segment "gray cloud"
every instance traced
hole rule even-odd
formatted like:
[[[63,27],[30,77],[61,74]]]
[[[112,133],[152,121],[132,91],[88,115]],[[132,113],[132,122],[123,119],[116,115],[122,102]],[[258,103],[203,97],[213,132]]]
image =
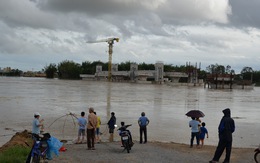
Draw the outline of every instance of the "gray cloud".
[[[153,63],[157,61],[163,61],[170,64],[184,64],[188,61],[195,62],[203,62],[202,66],[216,63],[223,64],[232,64],[238,67],[243,64],[248,65],[254,65],[259,66],[255,62],[260,60],[257,57],[259,50],[258,46],[260,42],[258,24],[259,20],[257,10],[258,1],[253,1],[247,4],[241,0],[235,0],[231,1],[225,0],[212,1],[178,0],[72,0],[9,0],[0,2],[0,67],[7,66],[15,63],[23,66],[31,64],[41,69],[44,64],[48,63],[59,62],[66,59],[75,61],[79,63],[86,60],[92,61],[99,60],[106,62],[108,58],[107,53],[107,43],[89,44],[85,42],[112,37],[119,37],[120,41],[114,45],[113,61],[117,63],[127,61]],[[253,8],[250,10],[251,4]],[[28,59],[30,55],[32,59]]]
[[[232,24],[235,26],[249,27],[253,27],[260,28],[260,19],[259,14],[260,16],[260,9],[259,11],[260,5],[260,1],[258,0],[251,0],[247,1],[243,0],[230,0],[230,3],[232,7],[232,15],[230,15],[230,19]]]
[[[34,4],[28,1],[17,1],[11,0],[9,1],[1,1],[0,4],[0,19],[4,22],[11,27],[21,27],[42,28],[50,28],[52,27],[51,23],[56,21],[55,17],[51,16],[53,15],[48,13],[43,12],[36,8]]]

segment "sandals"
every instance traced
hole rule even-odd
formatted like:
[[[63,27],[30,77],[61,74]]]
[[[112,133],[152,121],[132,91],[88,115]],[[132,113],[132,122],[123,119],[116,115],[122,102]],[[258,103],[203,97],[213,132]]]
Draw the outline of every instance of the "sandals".
[[[77,142],[74,144],[82,144],[82,142]]]

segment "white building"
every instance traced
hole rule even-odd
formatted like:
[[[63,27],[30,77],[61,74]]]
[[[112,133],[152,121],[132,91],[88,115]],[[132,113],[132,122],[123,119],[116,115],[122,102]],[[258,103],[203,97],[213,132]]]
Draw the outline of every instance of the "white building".
[[[130,65],[130,70],[128,71],[118,71],[118,64],[113,64],[111,73],[112,73],[111,81],[116,81],[120,82],[123,81],[127,82],[146,83],[157,83],[161,84],[167,82],[179,83],[179,79],[182,78],[188,78],[188,74],[187,73],[177,72],[164,72],[164,66],[163,62],[157,62],[155,65],[155,70],[138,70],[138,65],[134,63]],[[108,75],[108,71],[102,71],[102,66],[98,65],[97,67],[96,65],[96,73],[93,75],[84,74],[80,74],[80,77],[84,80],[107,80]]]

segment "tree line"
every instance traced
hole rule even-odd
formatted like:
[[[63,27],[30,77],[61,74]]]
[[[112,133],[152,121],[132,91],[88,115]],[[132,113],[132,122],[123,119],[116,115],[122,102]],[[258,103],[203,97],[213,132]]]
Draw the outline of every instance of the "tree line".
[[[96,61],[92,62],[88,61],[82,62],[82,64],[81,65],[72,61],[64,60],[66,61],[63,61],[57,65],[53,63],[52,63],[47,66],[45,66],[44,71],[46,73],[46,77],[49,78],[54,78],[57,73],[58,78],[63,79],[80,79],[80,74],[92,74],[92,75],[96,73],[96,66],[98,65],[102,66],[102,70],[104,71],[108,71],[108,62],[105,63],[100,61]],[[164,65],[164,71],[167,72],[172,71],[181,72],[185,72],[186,67],[184,66],[180,66]],[[130,70],[130,66],[132,62],[128,61],[127,62],[123,62],[119,64],[118,65],[118,71],[128,71]],[[143,63],[138,64],[138,70],[154,70],[155,68],[154,64],[147,64],[143,62]]]
[[[206,80],[208,74],[230,74],[234,75],[234,80],[251,80],[251,82],[260,85],[260,71],[255,71],[250,67],[245,66],[237,75],[230,65],[225,66],[217,64],[212,64],[208,66],[203,70],[192,65],[180,65],[180,66],[169,64],[164,64],[164,72],[182,72],[190,74],[196,72],[198,78],[201,79]],[[104,71],[108,71],[108,62],[105,63],[100,61],[96,61],[92,62],[88,61],[82,62],[82,64],[76,63],[73,61],[65,60],[57,65],[53,63],[49,64],[49,65],[44,67],[44,71],[47,78],[54,78],[56,74],[58,78],[63,79],[80,79],[80,74],[95,74],[97,65],[101,65],[103,70]],[[138,70],[154,70],[156,65],[152,64],[147,64],[143,62],[138,64]],[[126,62],[121,62],[118,66],[119,71],[130,71],[130,66],[132,62],[128,61]]]
[[[212,64],[207,66],[205,70],[200,69],[195,66],[186,64],[187,65],[180,65],[164,64],[164,72],[181,72],[194,75],[195,71],[198,79],[203,79],[204,81],[207,79],[207,75],[212,74],[217,74],[215,75],[224,74],[231,74],[234,76],[234,80],[238,81],[245,80],[250,81],[260,87],[260,71],[254,71],[251,67],[247,66],[243,67],[243,68],[239,73],[235,73],[231,66],[227,65],[227,66],[216,64]],[[73,61],[66,60],[59,63],[60,64],[50,63],[49,65],[45,66],[43,70],[47,78],[52,78],[56,77],[60,79],[80,79],[80,74],[90,74],[94,75],[96,71],[96,66],[101,65],[103,71],[108,71],[108,62],[105,63],[100,61],[92,61],[94,62],[86,61],[80,64]],[[138,70],[154,70],[156,65],[152,64],[148,64],[143,62],[138,64]],[[125,62],[121,62],[118,66],[119,71],[130,71],[130,65],[134,62],[127,61]],[[23,72],[17,69],[14,69],[9,72],[0,72],[0,75],[11,76],[20,76]]]

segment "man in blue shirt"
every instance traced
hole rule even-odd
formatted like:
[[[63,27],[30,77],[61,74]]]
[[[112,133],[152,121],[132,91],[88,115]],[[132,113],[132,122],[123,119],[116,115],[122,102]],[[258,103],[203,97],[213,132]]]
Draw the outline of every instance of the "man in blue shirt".
[[[195,121],[195,117],[192,117],[192,119],[189,123],[189,127],[191,127],[191,137],[190,144],[190,148],[194,147],[193,146],[194,137],[196,137],[197,147],[199,147],[199,130],[200,122],[196,120]]]
[[[40,133],[40,127],[43,127],[43,123],[41,123],[45,120],[41,119],[43,120],[39,120],[40,116],[41,115],[37,112],[35,113],[34,114],[34,119],[32,123],[32,135],[34,140],[36,140],[36,139]]]
[[[143,141],[142,136],[144,132],[144,143],[147,143],[147,127],[146,127],[149,123],[149,119],[146,117],[144,111],[143,113],[142,111],[141,116],[138,121],[138,122],[140,129],[140,143],[141,145]]]

